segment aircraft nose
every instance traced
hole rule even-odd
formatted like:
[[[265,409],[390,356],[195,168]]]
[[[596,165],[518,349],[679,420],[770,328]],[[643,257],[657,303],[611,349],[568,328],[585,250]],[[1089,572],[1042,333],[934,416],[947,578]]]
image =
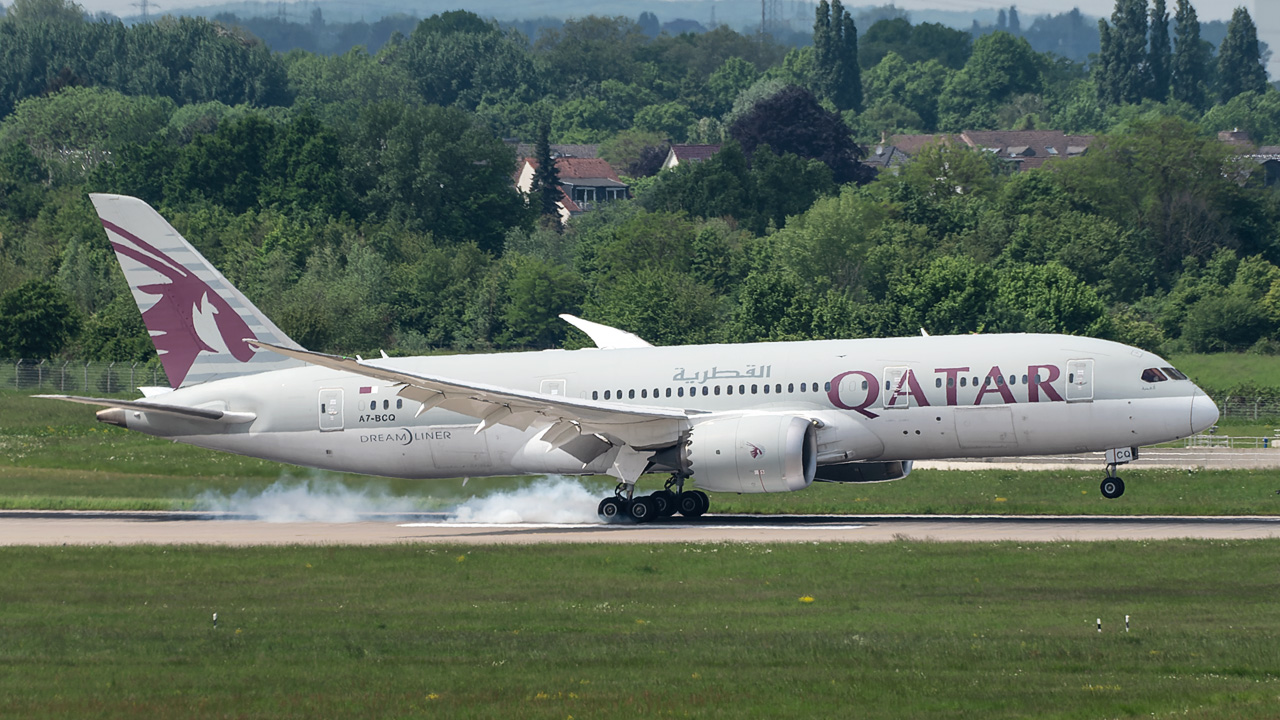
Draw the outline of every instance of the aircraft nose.
[[[1215,403],[1202,391],[1198,389],[1192,399],[1190,422],[1192,434],[1200,433],[1214,425],[1221,415]]]

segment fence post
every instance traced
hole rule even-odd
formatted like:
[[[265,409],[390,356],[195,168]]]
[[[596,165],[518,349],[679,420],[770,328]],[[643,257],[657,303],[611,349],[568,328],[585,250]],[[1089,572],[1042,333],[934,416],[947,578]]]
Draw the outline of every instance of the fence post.
[[[1258,418],[1258,409],[1261,399],[1260,397],[1255,399],[1253,417],[1255,422]]]
[[[82,390],[86,392],[88,391],[88,381],[89,361],[86,361],[83,370],[83,383]]]
[[[135,383],[135,372],[137,363],[136,361],[131,365],[130,372],[130,385],[129,390],[133,391],[132,390],[138,386]]]
[[[107,393],[112,393],[112,385],[114,366],[116,363],[114,361],[109,364],[108,368],[107,377]]]
[[[60,370],[60,392],[65,392],[66,369],[69,364],[70,360],[66,360]]]
[[[48,359],[42,359],[37,366],[37,389],[43,388],[43,367],[47,360]]]

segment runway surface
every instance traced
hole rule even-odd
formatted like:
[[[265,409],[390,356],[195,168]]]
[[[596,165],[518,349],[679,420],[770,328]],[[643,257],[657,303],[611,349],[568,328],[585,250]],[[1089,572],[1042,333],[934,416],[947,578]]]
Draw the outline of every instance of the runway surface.
[[[563,524],[491,524],[451,522],[445,515],[370,516],[365,521],[350,523],[269,523],[241,516],[185,512],[1,511],[0,516],[0,546],[59,545],[203,544],[233,546],[312,544],[369,545],[411,543],[464,544],[758,542],[887,542],[896,540],[1057,542],[1062,541],[1150,540],[1185,538],[1214,539],[1254,539],[1280,537],[1280,517],[956,516],[780,516],[710,515],[694,520],[674,518],[643,525]]]

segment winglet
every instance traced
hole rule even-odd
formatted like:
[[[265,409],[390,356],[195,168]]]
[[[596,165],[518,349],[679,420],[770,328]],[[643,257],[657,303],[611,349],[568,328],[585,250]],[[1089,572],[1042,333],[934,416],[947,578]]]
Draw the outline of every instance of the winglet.
[[[595,344],[599,349],[611,349],[652,347],[652,345],[635,334],[605,325],[585,320],[570,314],[560,314],[559,317],[585,333]]]

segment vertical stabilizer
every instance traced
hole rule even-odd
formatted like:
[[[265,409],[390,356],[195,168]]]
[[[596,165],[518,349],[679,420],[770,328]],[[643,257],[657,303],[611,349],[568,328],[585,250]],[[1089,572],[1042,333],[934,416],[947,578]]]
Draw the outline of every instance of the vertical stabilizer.
[[[145,202],[134,197],[105,194],[90,195],[170,382],[175,388],[218,379],[302,365],[299,361],[273,353],[255,353],[245,340],[255,339],[301,349],[267,318],[165,220]]]

